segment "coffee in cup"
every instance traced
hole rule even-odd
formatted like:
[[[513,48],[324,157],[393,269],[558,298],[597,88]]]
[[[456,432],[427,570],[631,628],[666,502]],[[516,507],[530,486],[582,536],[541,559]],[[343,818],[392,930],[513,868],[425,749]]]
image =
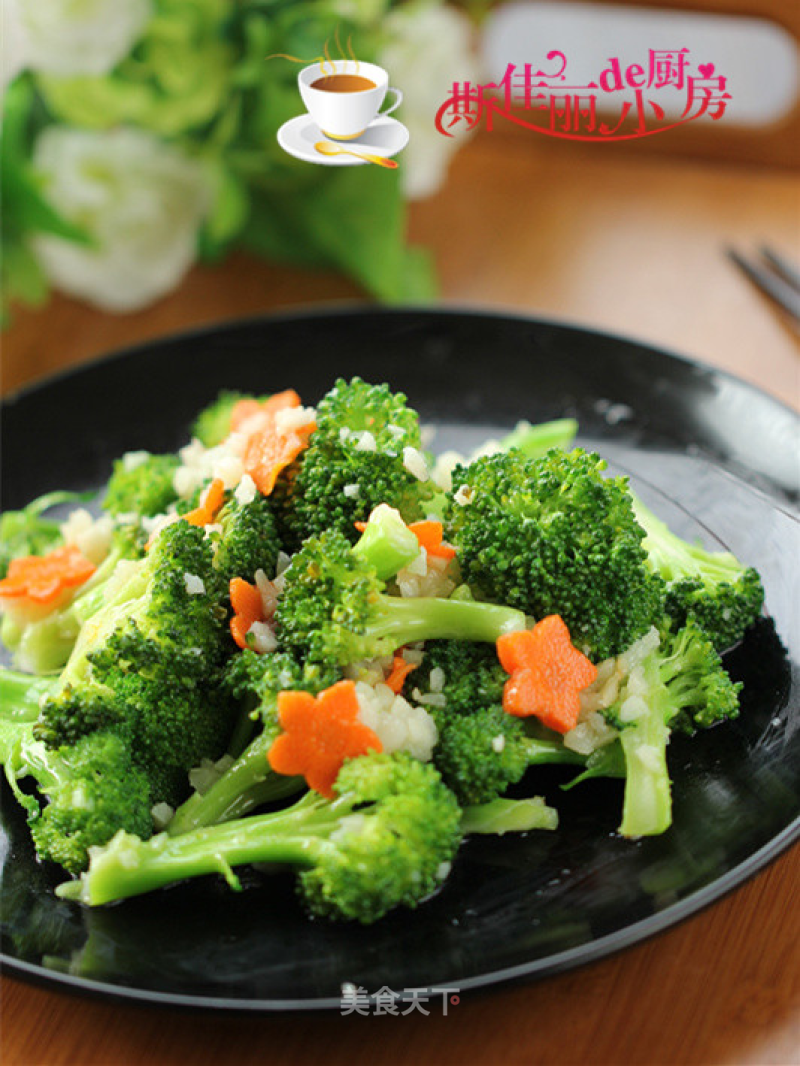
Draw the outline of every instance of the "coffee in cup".
[[[316,63],[303,69],[298,76],[300,93],[307,110],[324,135],[332,140],[351,140],[360,136],[378,115],[388,115],[402,103],[402,93],[397,89],[388,86],[388,72],[375,64],[351,60],[336,60],[322,65]],[[384,111],[380,109],[388,92],[394,93],[395,99],[391,106]]]

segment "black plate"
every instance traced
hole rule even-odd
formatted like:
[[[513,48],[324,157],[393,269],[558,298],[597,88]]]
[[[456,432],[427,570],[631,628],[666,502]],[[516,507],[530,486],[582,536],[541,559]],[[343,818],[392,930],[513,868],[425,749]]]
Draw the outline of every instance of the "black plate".
[[[748,878],[800,836],[800,687],[792,668],[800,658],[793,570],[797,557],[797,418],[779,403],[732,377],[620,338],[519,318],[439,312],[345,311],[252,321],[152,343],[52,381],[9,401],[4,411],[2,485],[7,509],[55,487],[96,487],[107,477],[112,459],[126,449],[172,450],[182,442],[193,414],[223,387],[263,392],[292,386],[313,403],[337,375],[357,374],[401,387],[439,433],[437,446],[470,445],[523,419],[538,420],[571,413],[581,420],[581,443],[596,447],[678,531],[724,545],[761,570],[770,613],[730,657],[729,669],[746,683],[739,722],[670,745],[675,797],[675,826],[661,838],[632,843],[615,836],[622,796],[619,782],[596,782],[562,794],[557,772],[527,782],[559,805],[563,824],[559,832],[472,840],[464,846],[444,891],[413,913],[395,913],[370,929],[308,921],[295,901],[290,876],[249,873],[240,897],[213,877],[93,912],[59,901],[51,893],[59,872],[36,863],[20,811],[5,793],[2,901],[3,961],[7,972],[60,987],[164,1004],[259,1010],[339,1008],[343,981],[366,989],[471,988],[519,977],[538,977],[606,955],[676,923]]]

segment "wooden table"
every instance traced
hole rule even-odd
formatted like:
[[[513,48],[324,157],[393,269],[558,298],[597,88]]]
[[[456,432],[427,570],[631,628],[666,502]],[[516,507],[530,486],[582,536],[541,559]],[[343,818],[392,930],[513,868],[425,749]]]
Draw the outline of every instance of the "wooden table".
[[[205,1017],[70,998],[4,978],[2,982],[2,1063],[6,1066],[73,1066],[249,1064],[453,1064],[636,1064],[788,1066],[800,1062],[800,849],[795,848],[746,885],[693,919],[650,942],[586,968],[542,983],[469,995],[448,1015],[257,1018]],[[789,172],[651,158],[639,151],[618,154],[610,144],[569,150],[547,148],[523,138],[483,134],[457,158],[446,191],[413,209],[412,237],[436,250],[445,301],[451,305],[513,309],[615,331],[667,347],[735,372],[792,405],[800,406],[800,356],[796,334],[774,308],[739,276],[722,255],[727,243],[748,249],[763,240],[798,253],[798,182]],[[4,386],[7,390],[107,350],[188,326],[312,302],[360,298],[355,288],[339,278],[268,266],[237,255],[221,267],[195,269],[176,293],[140,314],[113,318],[58,296],[43,313],[20,312],[4,343]]]

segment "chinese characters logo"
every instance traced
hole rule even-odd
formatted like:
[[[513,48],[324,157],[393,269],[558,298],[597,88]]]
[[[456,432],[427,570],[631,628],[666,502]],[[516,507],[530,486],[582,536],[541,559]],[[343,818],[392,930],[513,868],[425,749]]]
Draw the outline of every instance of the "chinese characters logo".
[[[731,97],[726,90],[727,77],[717,74],[713,63],[701,63],[694,70],[687,48],[675,50],[649,50],[646,63],[633,63],[625,67],[614,57],[596,79],[582,84],[568,84],[566,55],[561,51],[549,51],[543,69],[537,69],[534,63],[509,64],[502,79],[494,84],[453,83],[451,92],[436,114],[436,129],[450,138],[460,131],[472,129],[483,121],[490,132],[497,116],[536,132],[559,138],[577,140],[626,140],[674,129],[705,116],[715,121],[721,118]]]

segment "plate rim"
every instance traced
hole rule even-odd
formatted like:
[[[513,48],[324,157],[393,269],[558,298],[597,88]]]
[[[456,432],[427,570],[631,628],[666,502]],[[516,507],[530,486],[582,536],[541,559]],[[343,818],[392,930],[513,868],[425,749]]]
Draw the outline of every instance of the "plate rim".
[[[218,320],[187,328],[180,328],[91,356],[77,363],[18,386],[0,396],[0,406],[14,403],[43,388],[103,364],[122,360],[150,347],[186,340],[195,340],[220,331],[273,323],[283,324],[294,320],[307,321],[327,317],[343,317],[367,314],[389,318],[415,314],[444,318],[458,317],[506,320],[549,328],[562,329],[634,345],[675,361],[686,368],[696,368],[722,378],[755,393],[782,410],[800,423],[800,412],[768,390],[702,358],[685,355],[636,335],[598,328],[566,317],[533,315],[517,310],[493,306],[464,308],[452,303],[438,303],[434,306],[422,304],[403,304],[389,307],[354,298],[317,302],[311,307],[300,305],[275,312],[258,312],[248,315]]]
[[[106,364],[126,361],[142,351],[182,341],[201,341],[204,337],[226,331],[321,319],[370,316],[390,319],[417,315],[431,319],[474,318],[499,320],[568,331],[630,344],[680,364],[686,370],[697,369],[730,382],[756,395],[792,417],[800,427],[800,412],[760,386],[701,359],[683,355],[640,338],[556,317],[542,317],[517,311],[478,307],[462,308],[448,304],[384,307],[357,300],[339,301],[239,317],[178,329],[94,356],[11,390],[0,399],[0,410],[38,392]],[[458,980],[459,991],[500,989],[527,980],[531,982],[594,963],[671,930],[737,890],[800,842],[800,812],[790,823],[738,865],[683,899],[624,928],[556,954]],[[150,1007],[252,1014],[328,1012],[341,1007],[341,998],[233,998],[162,991],[89,979],[30,963],[0,951],[0,973],[56,991],[109,1001]]]

